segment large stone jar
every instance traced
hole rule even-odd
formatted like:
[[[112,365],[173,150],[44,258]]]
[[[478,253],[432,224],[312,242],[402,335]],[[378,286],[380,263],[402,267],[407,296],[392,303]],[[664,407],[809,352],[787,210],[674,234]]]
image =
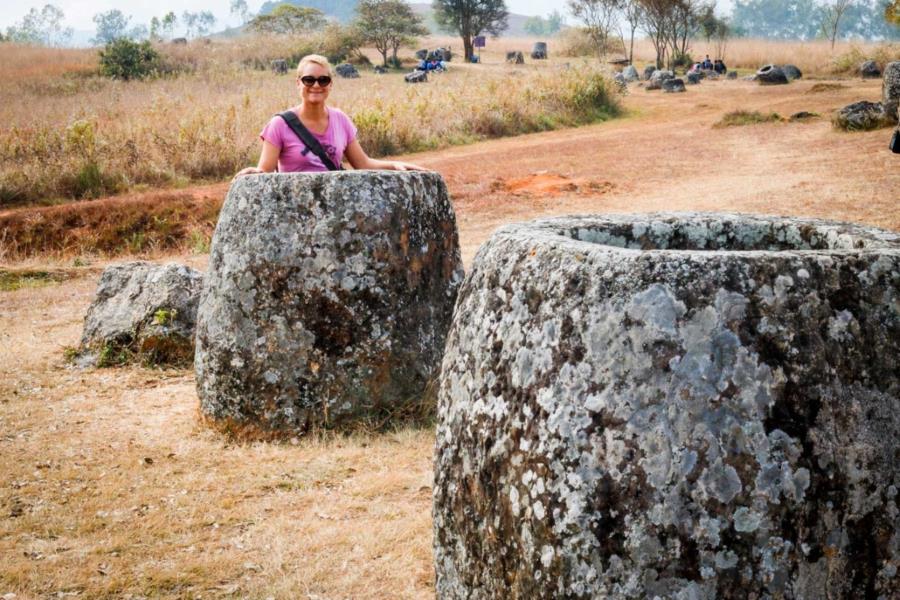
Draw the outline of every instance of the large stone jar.
[[[251,175],[235,181],[228,193],[212,243],[209,269],[199,307],[195,366],[202,413],[224,426],[245,430],[303,432],[312,428],[350,425],[359,422],[389,424],[391,420],[430,412],[435,396],[425,389],[437,375],[462,271],[454,213],[442,178],[434,172],[352,172]]]
[[[900,469],[900,236],[882,231],[819,221],[731,215],[657,215],[562,218],[504,227],[481,248],[460,295],[442,366],[435,462],[434,541],[438,598],[621,598],[744,599],[897,598],[900,558],[897,499]]]

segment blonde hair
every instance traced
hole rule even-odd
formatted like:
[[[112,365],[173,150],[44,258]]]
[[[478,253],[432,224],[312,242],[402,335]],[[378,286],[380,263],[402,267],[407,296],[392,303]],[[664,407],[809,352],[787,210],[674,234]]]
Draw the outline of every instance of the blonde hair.
[[[327,58],[321,55],[311,54],[303,57],[298,64],[297,71],[297,76],[300,77],[305,66],[310,63],[315,64],[327,69],[329,76],[333,76],[333,70],[331,65]]]

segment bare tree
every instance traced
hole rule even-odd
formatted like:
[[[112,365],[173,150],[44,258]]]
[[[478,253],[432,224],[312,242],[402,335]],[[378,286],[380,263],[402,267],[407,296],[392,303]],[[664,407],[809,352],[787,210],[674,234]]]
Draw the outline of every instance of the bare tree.
[[[853,0],[832,0],[821,7],[822,21],[820,25],[820,33],[831,42],[831,49],[834,49],[836,39],[838,35],[841,21],[845,13],[853,4]]]
[[[672,52],[669,57],[669,64],[670,68],[683,62],[688,53],[691,42],[700,29],[700,23],[699,16],[704,8],[699,0],[680,0],[673,3],[671,15],[669,21],[670,27],[667,35]]]
[[[667,57],[669,32],[674,4],[679,0],[637,0],[642,8],[642,27],[653,45],[656,52],[656,67],[661,69]]]
[[[622,10],[623,21],[628,25],[629,34],[629,47],[627,53],[627,57],[630,64],[633,64],[634,50],[634,39],[636,31],[641,25],[643,17],[643,7],[639,0],[625,0]],[[622,34],[624,45],[624,31]]]
[[[713,38],[715,45],[715,49],[716,57],[724,61],[727,43],[731,35],[731,27],[728,19],[717,19],[716,27],[713,34]]]
[[[618,12],[623,6],[623,0],[569,0],[568,5],[572,15],[583,23],[591,40],[601,57],[606,54],[609,35],[612,27],[615,22]]]

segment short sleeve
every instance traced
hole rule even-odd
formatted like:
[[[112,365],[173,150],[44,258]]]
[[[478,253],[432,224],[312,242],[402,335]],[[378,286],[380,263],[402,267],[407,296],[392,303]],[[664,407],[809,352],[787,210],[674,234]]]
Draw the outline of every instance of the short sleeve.
[[[283,119],[279,116],[275,116],[269,121],[260,134],[260,139],[268,142],[280,149],[283,147],[283,126],[282,128]]]
[[[337,111],[337,113],[342,122],[342,129],[345,133],[346,139],[346,145],[349,146],[357,137],[358,131],[355,125],[348,115],[342,111]]]

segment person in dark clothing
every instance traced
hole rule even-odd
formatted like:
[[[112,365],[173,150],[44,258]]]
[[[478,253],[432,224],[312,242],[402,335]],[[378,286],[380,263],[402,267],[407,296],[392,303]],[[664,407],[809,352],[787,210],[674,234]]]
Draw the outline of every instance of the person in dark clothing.
[[[701,66],[701,68],[706,70],[713,69],[713,64],[709,57],[709,55],[706,55],[706,57]]]
[[[727,67],[721,59],[716,59],[714,65],[714,69],[719,75],[723,75],[727,73]]]

